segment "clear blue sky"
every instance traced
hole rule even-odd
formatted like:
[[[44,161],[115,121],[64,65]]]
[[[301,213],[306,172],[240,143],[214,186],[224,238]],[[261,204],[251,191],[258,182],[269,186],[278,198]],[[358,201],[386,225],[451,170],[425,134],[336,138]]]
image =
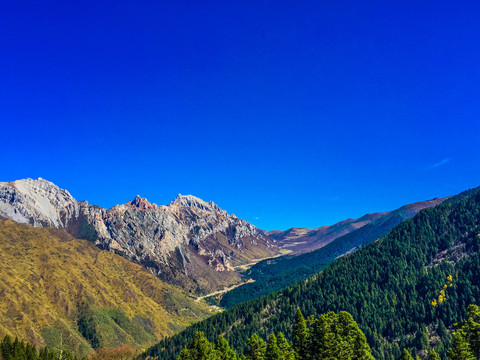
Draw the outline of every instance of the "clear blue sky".
[[[0,2],[0,109],[2,149],[0,181],[43,177],[67,189],[78,199],[106,207],[126,202],[139,194],[158,204],[168,204],[178,193],[195,195],[211,201],[264,229],[285,229],[292,226],[315,227],[370,212],[390,210],[407,203],[454,194],[480,185],[480,4],[476,1],[374,1],[54,1],[15,1]]]

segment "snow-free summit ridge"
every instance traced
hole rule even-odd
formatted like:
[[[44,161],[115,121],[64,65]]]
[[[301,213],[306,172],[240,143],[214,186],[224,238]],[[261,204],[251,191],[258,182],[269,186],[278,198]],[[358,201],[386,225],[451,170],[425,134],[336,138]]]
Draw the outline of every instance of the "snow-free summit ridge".
[[[213,202],[206,202],[192,195],[178,195],[176,199],[168,205],[159,206],[137,195],[132,201],[107,209],[92,205],[86,201],[77,201],[65,190],[46,180],[40,178],[36,180],[29,179],[0,183],[0,217],[38,227],[55,227],[66,230],[74,236],[90,240],[103,249],[118,253],[132,261],[142,264],[162,279],[199,294],[225,288],[240,281],[240,275],[234,270],[235,266],[248,263],[255,259],[265,258],[278,254],[279,250],[274,240],[255,226],[228,213]]]

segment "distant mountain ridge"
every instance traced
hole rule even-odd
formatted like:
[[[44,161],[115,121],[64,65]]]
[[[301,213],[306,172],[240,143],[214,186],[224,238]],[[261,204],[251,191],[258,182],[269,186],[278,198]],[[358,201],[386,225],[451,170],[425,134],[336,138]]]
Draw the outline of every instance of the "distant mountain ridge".
[[[326,234],[324,238],[318,236],[317,229],[304,231],[303,239],[310,240],[310,242],[301,243],[297,242],[292,232],[286,231],[286,238],[282,239],[277,236],[279,243],[287,248],[291,245],[299,252],[280,257],[266,260],[257,263],[246,272],[245,276],[256,281],[245,284],[230,291],[222,296],[218,304],[223,307],[228,308],[242,302],[276,291],[307,277],[321,271],[337,258],[355,251],[361,247],[377,240],[388,233],[392,228],[425,208],[433,207],[445,201],[448,197],[442,199],[438,198],[431,200],[406,205],[392,211],[381,213],[367,214],[358,219],[348,219],[328,227],[319,228]],[[308,247],[322,246],[317,249],[309,252],[301,252]],[[308,237],[308,231],[313,232],[315,236]]]
[[[138,196],[132,201],[106,209],[91,204],[86,201],[77,201],[65,190],[46,180],[39,178],[0,183],[0,217],[22,223],[38,227],[54,227],[66,230],[74,236],[92,241],[103,249],[118,253],[128,259],[143,265],[162,279],[196,293],[202,294],[228,286],[240,281],[240,275],[232,269],[236,266],[278,254],[279,250],[274,240],[261,230],[246,221],[229,214],[212,202],[206,202],[191,195],[178,195],[176,199],[167,206],[153,204],[144,198]]]
[[[448,198],[437,198],[430,200],[409,204],[392,211],[367,214],[357,219],[347,219],[329,226],[323,226],[315,229],[297,228],[291,228],[284,231],[276,230],[267,232],[267,234],[276,240],[281,248],[291,250],[293,254],[307,253],[325,246],[336,239],[370,224],[377,226],[387,222],[396,216],[401,221],[413,216],[419,211],[425,208],[435,206]]]

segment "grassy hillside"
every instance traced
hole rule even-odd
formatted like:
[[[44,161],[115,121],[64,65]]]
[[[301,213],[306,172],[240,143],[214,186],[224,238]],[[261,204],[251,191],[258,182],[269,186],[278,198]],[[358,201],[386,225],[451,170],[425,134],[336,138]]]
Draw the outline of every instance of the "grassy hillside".
[[[109,252],[100,250],[88,241],[75,239],[64,231],[48,228],[35,228],[8,221],[0,221],[0,338],[7,334],[20,337],[36,345],[48,345],[56,348],[61,341],[77,355],[86,355],[92,348],[117,346],[127,343],[137,347],[147,346],[166,336],[174,334],[193,322],[199,321],[211,314],[205,303],[195,301],[179,290],[163,282],[140,266]]]
[[[365,246],[353,254],[339,258],[322,272],[283,290],[233,307],[227,311],[192,326],[178,335],[161,342],[146,353],[164,359],[173,359],[180,349],[191,340],[196,330],[204,331],[210,342],[223,333],[232,346],[241,352],[246,348],[246,340],[255,332],[266,338],[269,333],[282,331],[290,337],[295,309],[299,306],[303,313],[317,315],[331,311],[348,311],[358,323],[372,348],[375,358],[392,360],[400,358],[402,347],[409,347],[414,354],[419,350],[434,347],[443,357],[451,339],[447,330],[464,317],[464,310],[468,304],[478,303],[480,296],[480,189],[476,189],[454,197],[438,206],[421,211],[414,217],[399,224],[387,235],[376,242]]]

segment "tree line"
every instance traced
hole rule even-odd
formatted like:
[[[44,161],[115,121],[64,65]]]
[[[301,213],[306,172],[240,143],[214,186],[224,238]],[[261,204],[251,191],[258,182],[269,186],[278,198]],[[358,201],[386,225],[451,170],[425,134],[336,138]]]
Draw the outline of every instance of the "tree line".
[[[246,352],[240,356],[231,348],[227,340],[220,334],[215,344],[208,341],[203,332],[196,332],[193,341],[182,349],[176,360],[321,360],[375,360],[365,336],[351,315],[344,311],[337,313],[331,312],[321,315],[317,320],[312,316],[305,319],[300,309],[297,309],[293,331],[293,342],[288,341],[282,332],[276,335],[272,333],[266,341],[255,333],[248,339]],[[480,309],[475,305],[470,305],[467,311],[468,317],[465,321],[456,324],[456,329],[453,333],[452,347],[447,352],[447,360],[471,360],[480,359]],[[441,360],[440,356],[433,348],[427,347],[423,351],[423,357],[429,360]],[[403,349],[400,360],[415,360],[408,349]],[[420,356],[418,354],[414,357],[419,360]]]
[[[6,335],[0,344],[0,358],[3,360],[75,360],[71,353],[63,349],[56,351],[46,347],[41,349],[38,351],[35,346],[20,340],[17,338],[13,339],[8,335]]]
[[[263,340],[258,334],[254,334],[248,339],[246,352],[239,357],[221,334],[215,344],[208,341],[203,332],[196,332],[193,341],[183,349],[177,359],[182,360],[283,360],[310,359],[314,360],[327,359],[345,360],[349,359],[374,360],[365,336],[349,313],[345,312],[336,313],[332,312],[322,315],[316,320],[313,316],[306,319],[298,308],[293,329],[293,342],[288,341],[282,332],[269,334],[268,341]]]

